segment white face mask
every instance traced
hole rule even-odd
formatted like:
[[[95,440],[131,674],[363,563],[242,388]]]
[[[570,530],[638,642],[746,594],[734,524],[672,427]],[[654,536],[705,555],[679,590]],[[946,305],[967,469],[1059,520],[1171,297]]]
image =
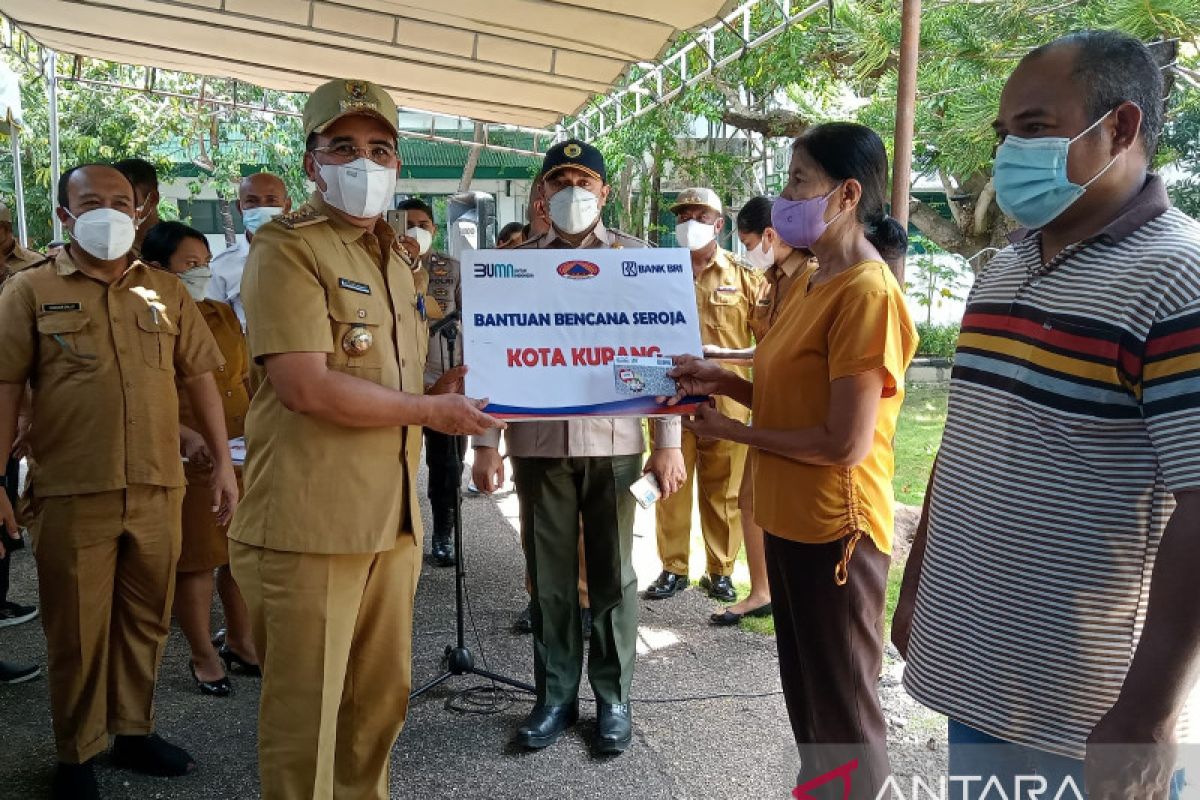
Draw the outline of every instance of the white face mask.
[[[67,214],[75,220],[74,228],[71,232],[72,239],[86,252],[101,261],[114,261],[128,254],[132,247],[135,239],[136,229],[133,219],[125,213],[113,208],[99,208],[85,212],[77,217],[68,210]]]
[[[599,200],[591,191],[577,187],[569,187],[559,191],[550,198],[548,203],[550,220],[561,232],[572,235],[584,232],[596,222],[600,213]]]
[[[676,239],[680,245],[692,251],[700,250],[712,242],[716,236],[716,228],[714,224],[707,224],[695,219],[679,223],[676,227]]]
[[[183,272],[178,275],[192,299],[197,302],[203,300],[206,296],[207,289],[212,277],[211,269],[207,266],[201,266]]]
[[[433,241],[433,234],[423,228],[417,227],[412,227],[405,230],[405,235],[417,241],[420,248],[419,255],[423,255],[429,252]]]
[[[323,192],[324,199],[332,206],[353,217],[368,218],[380,215],[390,208],[394,197],[397,176],[395,168],[381,166],[366,158],[360,158],[355,161],[345,165],[318,164],[320,177],[327,187]]]
[[[760,242],[760,246],[747,250],[745,254],[745,259],[750,266],[757,270],[765,270],[774,265],[774,258],[773,247],[767,247],[768,243],[765,237]]]
[[[242,210],[242,219],[245,230],[251,235],[255,234],[262,225],[274,218],[281,215],[284,210],[282,207],[260,207],[262,206]]]

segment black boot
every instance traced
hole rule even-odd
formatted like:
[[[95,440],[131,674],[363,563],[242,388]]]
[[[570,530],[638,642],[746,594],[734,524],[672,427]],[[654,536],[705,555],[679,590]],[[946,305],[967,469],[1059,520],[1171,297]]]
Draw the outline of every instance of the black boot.
[[[433,535],[430,542],[430,555],[437,566],[455,566],[454,549],[454,509],[440,509],[433,507]]]
[[[570,727],[578,721],[578,710],[577,701],[557,706],[535,705],[526,719],[519,727],[514,741],[517,745],[530,749],[540,749],[550,746]]]
[[[115,735],[111,756],[112,762],[116,766],[144,774],[159,777],[176,777],[188,774],[195,770],[196,764],[190,755],[183,749],[168,742],[156,734],[146,735]]]
[[[600,755],[617,755],[623,753],[631,743],[632,737],[631,706],[627,703],[619,704],[610,704],[597,701],[598,711],[595,751]]]
[[[455,565],[456,561],[452,533],[449,529],[441,528],[435,528],[431,538],[431,556],[435,565],[441,567],[450,567]]]
[[[59,763],[54,776],[51,795],[54,800],[99,800],[100,797],[95,779],[92,761],[78,764]]]

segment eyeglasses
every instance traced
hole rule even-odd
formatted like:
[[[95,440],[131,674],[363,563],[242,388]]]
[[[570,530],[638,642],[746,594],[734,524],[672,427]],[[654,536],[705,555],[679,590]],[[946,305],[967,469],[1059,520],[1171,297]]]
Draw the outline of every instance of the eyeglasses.
[[[366,147],[361,147],[346,143],[313,148],[312,150],[329,154],[335,162],[344,164],[354,160],[359,156],[367,158],[377,164],[385,166],[391,166],[397,158],[397,150],[392,145],[377,144]]]

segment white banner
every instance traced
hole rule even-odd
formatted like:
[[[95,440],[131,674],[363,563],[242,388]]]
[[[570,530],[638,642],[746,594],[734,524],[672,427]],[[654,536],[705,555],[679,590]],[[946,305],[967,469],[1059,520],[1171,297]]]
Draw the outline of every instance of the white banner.
[[[653,397],[631,397],[619,391],[613,361],[620,356],[660,356],[702,352],[689,251],[677,249],[483,250],[464,253],[462,266],[464,361],[469,367],[466,390],[470,396],[490,398],[486,411],[499,417],[524,419],[587,416],[641,416],[693,411],[696,400],[670,408],[659,406]]]

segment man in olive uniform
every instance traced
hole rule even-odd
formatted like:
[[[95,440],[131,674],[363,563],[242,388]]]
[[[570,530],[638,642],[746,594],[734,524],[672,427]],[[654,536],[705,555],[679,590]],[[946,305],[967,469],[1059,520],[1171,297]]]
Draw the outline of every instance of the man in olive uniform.
[[[9,276],[21,270],[46,260],[45,256],[21,246],[14,236],[12,213],[4,203],[0,203],[0,285]]]
[[[237,504],[237,487],[229,452],[221,402],[212,374],[223,359],[197,308],[176,277],[131,259],[136,198],[128,180],[112,166],[87,165],[65,172],[59,183],[57,214],[71,235],[71,243],[52,261],[17,272],[0,290],[0,452],[10,452],[26,384],[32,386],[30,521],[48,651],[51,708],[59,763],[53,796],[73,800],[98,797],[91,760],[108,747],[108,735],[114,734],[113,762],[155,775],[181,775],[195,768],[189,754],[154,734],[153,698],[156,676],[169,628],[185,481],[179,452],[178,377],[198,415],[199,426],[214,461],[214,511],[227,522]],[[0,494],[0,520],[15,530],[15,519],[8,498]]]
[[[447,436],[435,430],[425,429],[426,462],[429,474],[428,491],[433,521],[431,536],[431,556],[436,565],[446,567],[455,565],[453,537],[453,517],[461,484],[461,471],[467,443],[462,437]],[[440,318],[458,311],[461,305],[460,262],[443,253],[431,252],[431,246],[437,232],[432,210],[424,201],[411,197],[398,204],[398,209],[407,213],[407,233],[419,242],[418,266],[425,273],[427,282],[427,300],[432,314]],[[430,337],[428,354],[425,366],[425,384],[430,387],[446,372],[451,360],[447,339],[438,333]],[[455,339],[453,363],[457,366],[462,364],[462,336]],[[430,298],[437,306],[435,313]]]
[[[747,454],[746,445],[716,440],[701,441],[689,431],[683,431],[682,448],[687,478],[679,493],[658,503],[656,510],[657,544],[664,571],[646,591],[648,599],[664,599],[687,587],[692,519],[693,482],[697,483],[702,535],[705,543],[707,574],[700,579],[700,585],[714,599],[732,603],[736,598],[731,576],[743,536],[737,501]],[[671,209],[677,220],[677,242],[690,251],[703,344],[736,350],[752,346],[751,314],[761,293],[762,277],[731,252],[720,247],[717,238],[725,223],[721,201],[715,192],[706,188],[689,188],[680,193]],[[726,398],[716,398],[720,412],[743,423],[749,420],[751,410]]]
[[[645,446],[641,420],[634,418],[583,418],[561,421],[513,423],[506,440],[520,506],[527,569],[532,589],[536,705],[516,733],[517,744],[533,749],[549,746],[577,720],[583,649],[577,581],[581,521],[591,608],[589,678],[599,706],[595,749],[602,754],[622,753],[631,740],[630,694],[637,630],[637,585],[631,557],[634,499],[627,489],[646,471],[654,472],[664,495],[672,494],[683,478],[678,419],[655,420],[655,449],[643,471],[641,456]],[[610,193],[603,156],[596,148],[574,139],[553,146],[546,154],[540,176],[552,229],[521,248],[560,249],[646,247],[640,240],[603,227],[599,212]],[[475,439],[474,483],[486,492],[494,491],[504,480],[497,432]]]
[[[443,391],[454,381],[441,380],[424,396],[423,372],[428,335],[411,268],[394,250],[395,235],[382,216],[393,202],[400,164],[396,149],[397,106],[383,90],[364,81],[334,80],[313,91],[304,108],[305,171],[318,190],[300,209],[264,224],[255,235],[242,287],[252,357],[265,366],[266,380],[253,399],[248,418],[245,500],[230,530],[230,564],[250,610],[263,671],[258,734],[262,798],[269,800],[388,798],[388,758],[406,715],[411,679],[412,602],[420,569],[420,515],[415,491],[422,425],[450,434],[476,434],[502,424],[478,410],[486,403]]]
[[[0,286],[9,277],[17,272],[46,260],[44,256],[21,246],[14,238],[11,213],[5,204],[0,203]],[[16,625],[33,620],[37,614],[36,606],[18,604],[8,600],[10,553],[0,554],[0,627]],[[37,677],[41,671],[39,666],[11,663],[0,660],[0,684],[23,682]],[[16,504],[17,488],[16,483],[19,467],[19,459],[16,448],[6,460],[5,475],[14,477],[4,489],[11,504]]]

